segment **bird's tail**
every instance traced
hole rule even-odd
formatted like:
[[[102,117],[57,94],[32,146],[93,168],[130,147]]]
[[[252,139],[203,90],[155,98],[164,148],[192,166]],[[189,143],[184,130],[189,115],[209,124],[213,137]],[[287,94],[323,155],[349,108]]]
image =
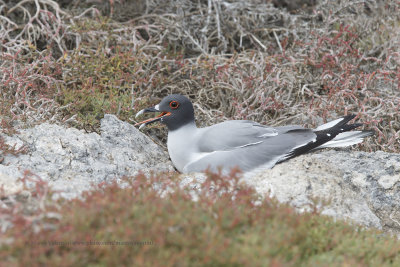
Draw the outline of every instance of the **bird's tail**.
[[[362,125],[358,123],[356,124],[346,124],[355,117],[355,115],[349,115],[330,122],[320,126],[313,131],[318,135],[332,135],[336,137],[327,142],[325,142],[317,147],[318,149],[322,148],[335,147],[343,147],[352,145],[360,143],[363,141],[363,138],[374,135],[374,131],[370,130],[356,131],[350,131]]]

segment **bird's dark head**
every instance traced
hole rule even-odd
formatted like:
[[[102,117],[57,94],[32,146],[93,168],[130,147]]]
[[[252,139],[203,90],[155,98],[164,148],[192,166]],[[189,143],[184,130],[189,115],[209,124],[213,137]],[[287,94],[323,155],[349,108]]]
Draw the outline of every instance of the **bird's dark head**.
[[[140,122],[134,125],[136,126],[139,125],[142,127],[151,123],[159,121],[167,126],[168,130],[172,131],[178,129],[183,126],[189,123],[194,123],[194,110],[192,104],[188,98],[182,95],[176,94],[166,96],[161,102],[153,107],[147,108],[140,111],[136,114],[136,117],[144,113],[149,112],[161,112],[157,117]]]

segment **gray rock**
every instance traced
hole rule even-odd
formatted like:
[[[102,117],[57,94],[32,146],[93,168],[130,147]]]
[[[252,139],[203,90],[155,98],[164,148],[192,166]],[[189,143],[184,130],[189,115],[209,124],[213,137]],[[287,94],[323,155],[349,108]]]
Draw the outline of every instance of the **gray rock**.
[[[66,198],[78,197],[82,192],[90,189],[92,185],[119,179],[124,176],[132,176],[141,171],[148,174],[152,171],[172,171],[173,169],[167,153],[150,139],[130,124],[121,121],[112,115],[106,115],[101,121],[101,135],[94,133],[88,133],[72,128],[65,128],[57,125],[44,123],[33,128],[20,130],[20,133],[11,137],[3,136],[8,144],[15,145],[17,149],[23,145],[28,146],[28,153],[16,157],[11,155],[4,156],[4,162],[0,166],[0,177],[7,174],[8,188],[12,185],[11,179],[17,187],[16,179],[24,176],[24,171],[29,170],[37,177],[49,182],[50,186],[55,190],[60,190],[59,195]]]
[[[16,179],[24,176],[24,171],[28,170],[35,174],[33,178],[39,177],[48,182],[53,189],[60,190],[59,196],[70,198],[79,196],[83,191],[91,189],[93,184],[115,180],[120,181],[121,176],[132,176],[141,171],[147,174],[153,171],[173,171],[168,154],[150,139],[131,125],[121,121],[111,115],[106,115],[101,122],[101,134],[88,133],[75,129],[49,124],[43,124],[30,129],[21,130],[19,134],[10,137],[4,136],[8,144],[14,145],[18,148],[24,145],[28,147],[28,153],[15,157],[8,154],[0,165],[0,186],[3,197],[23,190],[21,183]],[[400,155],[381,152],[371,153],[329,150],[317,152],[297,157],[256,175],[243,178],[243,181],[252,186],[261,194],[274,196],[280,201],[289,203],[300,211],[309,210],[317,199],[321,204],[322,213],[338,218],[347,219],[366,226],[372,226],[400,234]],[[181,186],[189,186],[192,190],[194,201],[200,184],[205,179],[203,174],[182,175]]]
[[[341,151],[330,150],[304,155],[283,163],[252,177],[246,177],[245,182],[254,187],[261,194],[274,196],[281,202],[287,202],[301,211],[310,209],[315,199],[329,202],[321,205],[322,213],[337,218],[347,219],[363,225],[376,227],[391,232],[400,233],[400,154],[393,154],[381,152],[372,153]]]
[[[2,198],[6,197],[10,195],[19,193],[23,189],[23,185],[21,181],[17,181],[12,177],[8,175],[6,170],[3,173],[3,166],[0,165],[0,198]]]

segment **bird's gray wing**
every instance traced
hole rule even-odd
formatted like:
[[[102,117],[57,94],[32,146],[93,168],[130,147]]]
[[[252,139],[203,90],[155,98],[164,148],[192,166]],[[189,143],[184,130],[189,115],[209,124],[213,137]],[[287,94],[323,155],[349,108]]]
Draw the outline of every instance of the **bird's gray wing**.
[[[225,151],[244,146],[247,146],[262,141],[266,138],[278,135],[278,131],[274,128],[262,125],[251,121],[241,120],[236,120],[234,121],[228,121],[217,124],[201,129],[202,131],[201,137],[198,141],[200,152]]]
[[[218,124],[205,130],[198,141],[199,152],[203,153],[202,157],[194,161],[187,164],[184,168],[185,172],[203,171],[209,167],[214,171],[218,169],[218,166],[223,166],[226,171],[236,166],[242,170],[247,171],[262,165],[267,168],[274,166],[279,161],[283,159],[293,150],[315,140],[316,136],[312,130],[303,128],[299,126],[289,126],[273,128],[247,121],[229,121],[224,123]]]

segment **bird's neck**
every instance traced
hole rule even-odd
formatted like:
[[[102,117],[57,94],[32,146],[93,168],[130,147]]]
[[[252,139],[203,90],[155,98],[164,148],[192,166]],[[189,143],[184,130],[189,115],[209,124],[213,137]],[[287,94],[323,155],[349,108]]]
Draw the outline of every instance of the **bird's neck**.
[[[195,140],[197,131],[198,130],[194,122],[193,123],[184,125],[176,130],[171,131],[170,129],[168,132],[168,137],[167,144],[169,155],[175,167],[181,172],[183,172],[183,168],[192,160],[193,152],[196,150],[192,148],[195,144]]]
[[[175,127],[169,127],[168,125],[168,132],[171,133],[177,131],[181,131],[183,130],[188,131],[197,129],[197,127],[194,121],[190,121],[190,122],[183,124],[180,126],[176,127],[176,125],[173,126]]]

